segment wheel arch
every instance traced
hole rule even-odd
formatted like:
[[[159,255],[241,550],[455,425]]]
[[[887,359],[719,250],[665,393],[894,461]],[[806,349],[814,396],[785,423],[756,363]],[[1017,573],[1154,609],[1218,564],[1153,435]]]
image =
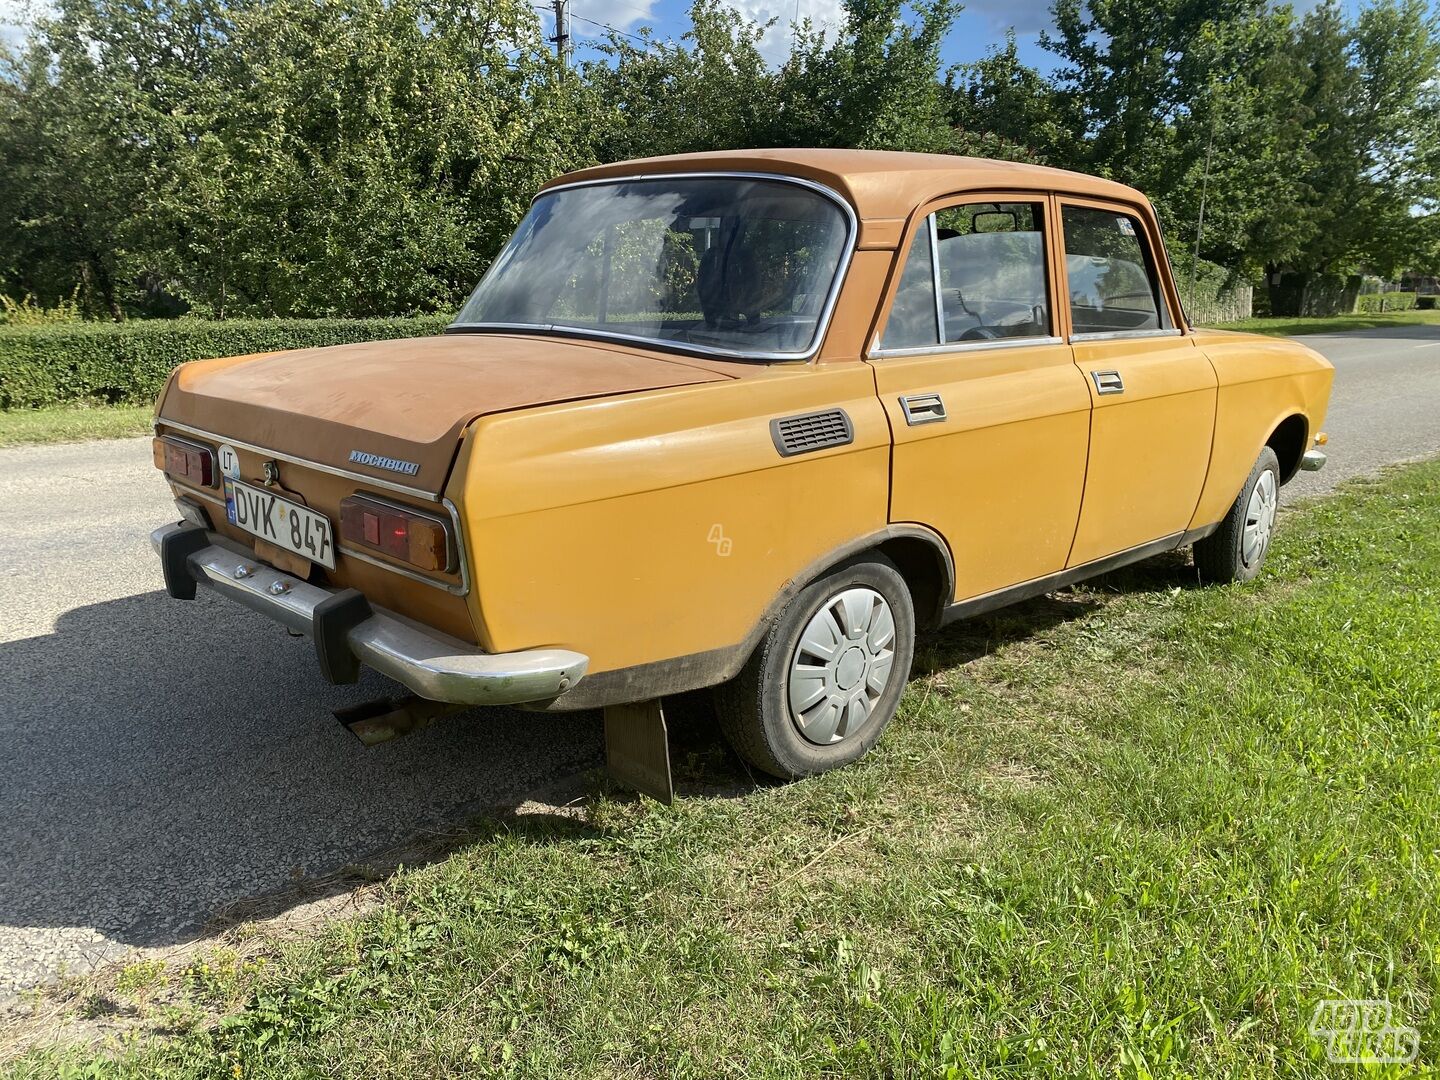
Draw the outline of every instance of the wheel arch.
[[[1302,412],[1293,412],[1278,423],[1264,443],[1274,451],[1279,462],[1281,472],[1280,479],[1282,484],[1287,483],[1298,473],[1309,437],[1309,420]]]
[[[951,553],[940,533],[919,523],[896,523],[876,532],[856,539],[828,553],[796,574],[769,604],[749,640],[756,643],[789,600],[810,584],[840,565],[873,552],[881,554],[895,564],[910,591],[916,614],[917,630],[938,627],[944,609],[954,595],[955,570]]]

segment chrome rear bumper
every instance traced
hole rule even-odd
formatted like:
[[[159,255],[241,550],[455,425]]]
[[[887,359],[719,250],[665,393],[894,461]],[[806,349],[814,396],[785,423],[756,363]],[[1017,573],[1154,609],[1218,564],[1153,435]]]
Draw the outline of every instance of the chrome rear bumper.
[[[354,590],[329,590],[266,566],[245,552],[233,549],[221,535],[187,524],[170,524],[154,531],[150,538],[164,565],[167,590],[174,598],[192,599],[197,583],[228,597],[313,640],[322,672],[333,682],[353,682],[358,661],[403,684],[424,699],[468,705],[498,705],[550,701],[574,686],[587,671],[588,657],[570,650],[545,648],[505,654],[486,654],[470,645],[370,605]]]
[[[1303,471],[1318,471],[1324,467],[1327,461],[1327,456],[1324,452],[1317,449],[1312,449],[1305,452],[1302,457],[1300,466]]]

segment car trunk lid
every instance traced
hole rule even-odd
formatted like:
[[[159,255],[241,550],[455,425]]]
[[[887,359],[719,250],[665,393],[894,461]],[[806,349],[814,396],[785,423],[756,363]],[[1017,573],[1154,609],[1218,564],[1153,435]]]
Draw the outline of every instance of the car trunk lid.
[[[457,334],[306,349],[182,365],[162,404],[161,424],[182,425],[320,464],[433,493],[442,491],[464,427],[481,415],[540,405],[733,378],[718,367],[602,343],[503,334]]]

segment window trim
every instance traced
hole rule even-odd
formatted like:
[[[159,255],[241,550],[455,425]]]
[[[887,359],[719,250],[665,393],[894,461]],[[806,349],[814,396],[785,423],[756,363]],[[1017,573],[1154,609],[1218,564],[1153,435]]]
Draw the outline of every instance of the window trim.
[[[1056,249],[1052,240],[1058,216],[1055,212],[1052,191],[1007,191],[993,192],[981,191],[958,192],[933,200],[922,206],[923,224],[907,231],[895,249],[896,258],[890,276],[879,300],[881,319],[872,330],[870,347],[864,355],[865,360],[941,355],[997,349],[1064,344],[1068,341],[1061,331],[1055,298],[1059,283],[1053,256]],[[1028,203],[1038,207],[1043,231],[1042,255],[1046,262],[1044,275],[1050,319],[1050,334],[1044,337],[1005,338],[988,340],[946,342],[942,340],[944,320],[941,291],[936,219],[938,212],[972,203]],[[910,250],[922,227],[928,230],[931,255],[932,287],[935,296],[937,345],[884,349],[880,343],[892,311],[899,284],[910,255]]]
[[[935,310],[937,346],[946,344],[944,329],[944,308],[941,284],[941,277],[938,248],[938,228],[936,219],[938,211],[933,209],[926,217],[929,243],[932,283],[932,291]]]
[[[951,342],[938,345],[888,349],[884,350],[876,349],[867,354],[867,358],[876,359],[900,357],[937,355],[1028,346],[1061,345],[1066,343],[1064,338],[1057,336],[1025,337],[988,339],[960,342]]]
[[[781,182],[807,188],[828,199],[840,208],[847,226],[847,236],[809,346],[805,352],[745,352],[610,331],[602,331],[556,323],[461,323],[453,321],[445,328],[444,334],[529,333],[549,334],[582,340],[615,341],[710,358],[744,362],[813,362],[824,346],[839,297],[849,273],[859,240],[859,220],[854,207],[839,192],[825,184],[794,175],[738,170],[705,170],[701,171],[664,171],[586,179],[543,187],[531,200],[531,206],[541,198],[558,192],[577,188],[665,180],[746,179]],[[510,250],[516,240],[517,230],[495,256],[496,262]]]
[[[1151,228],[1152,217],[1140,208],[1129,204],[1084,198],[1057,193],[1055,202],[1057,266],[1064,299],[1069,342],[1076,343],[1183,336],[1187,331],[1173,319],[1173,300],[1169,292],[1173,286],[1173,276],[1161,273],[1155,246],[1157,240]],[[1068,250],[1065,245],[1064,212],[1067,207],[1119,214],[1129,217],[1138,227],[1137,236],[1143,236],[1141,247],[1147,273],[1152,279],[1157,306],[1158,328],[1075,333],[1068,273]]]

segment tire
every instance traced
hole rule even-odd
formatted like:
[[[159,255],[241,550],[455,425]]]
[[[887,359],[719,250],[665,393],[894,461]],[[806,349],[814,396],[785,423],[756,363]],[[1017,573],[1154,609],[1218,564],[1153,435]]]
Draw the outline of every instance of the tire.
[[[1279,459],[1268,445],[1263,450],[1234,503],[1216,532],[1194,544],[1194,561],[1202,581],[1209,584],[1224,584],[1249,581],[1255,578],[1263,565],[1273,531],[1280,485]]]
[[[786,780],[824,773],[857,760],[872,747],[895,714],[909,674],[914,652],[915,618],[910,592],[894,563],[874,553],[844,563],[803,589],[784,607],[738,676],[715,690],[715,701],[722,731],[739,756],[755,769]],[[828,661],[817,650],[833,645]]]

